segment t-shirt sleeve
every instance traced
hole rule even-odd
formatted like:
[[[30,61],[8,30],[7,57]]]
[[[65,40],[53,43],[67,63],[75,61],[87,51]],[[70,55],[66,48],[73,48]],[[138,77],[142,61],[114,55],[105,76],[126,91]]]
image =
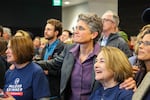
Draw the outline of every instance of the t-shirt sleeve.
[[[32,84],[33,88],[33,92],[34,94],[33,95],[34,99],[37,99],[45,97],[50,97],[50,93],[48,81],[42,69],[40,70],[38,70],[35,74],[34,72],[33,79],[33,86]]]

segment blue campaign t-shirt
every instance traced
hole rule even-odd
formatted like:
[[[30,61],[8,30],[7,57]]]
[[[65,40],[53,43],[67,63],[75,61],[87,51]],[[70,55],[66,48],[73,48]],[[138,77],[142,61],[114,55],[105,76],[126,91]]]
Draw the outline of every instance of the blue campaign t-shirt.
[[[32,62],[30,63],[23,68],[19,69],[15,68],[14,70],[8,70],[6,73],[5,77],[6,79],[4,89],[5,92],[10,92],[13,97],[15,97],[16,100],[34,100],[44,97],[49,97],[50,95],[49,86],[48,81],[43,71],[40,66]]]
[[[104,89],[102,85],[101,85],[95,90],[96,91],[92,93],[89,99],[90,100],[132,100],[133,91],[131,90],[119,89],[119,85],[117,85],[111,88],[109,88],[105,90]]]

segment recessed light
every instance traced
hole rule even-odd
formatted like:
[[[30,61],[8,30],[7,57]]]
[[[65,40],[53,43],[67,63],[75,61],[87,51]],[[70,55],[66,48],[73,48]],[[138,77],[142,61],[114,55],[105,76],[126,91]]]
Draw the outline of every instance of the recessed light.
[[[71,3],[69,1],[65,1],[64,3],[65,5],[69,5]]]

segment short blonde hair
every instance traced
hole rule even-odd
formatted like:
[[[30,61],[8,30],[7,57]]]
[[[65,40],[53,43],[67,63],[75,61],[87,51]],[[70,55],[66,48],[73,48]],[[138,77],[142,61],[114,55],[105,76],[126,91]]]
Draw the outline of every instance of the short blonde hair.
[[[48,40],[43,37],[40,38],[41,43],[43,43],[47,44],[48,42]]]
[[[103,56],[106,61],[106,68],[111,69],[114,73],[114,80],[118,82],[122,82],[126,79],[133,76],[132,71],[132,67],[126,55],[119,49],[115,47],[105,46],[107,47],[103,47],[101,50],[101,52]]]

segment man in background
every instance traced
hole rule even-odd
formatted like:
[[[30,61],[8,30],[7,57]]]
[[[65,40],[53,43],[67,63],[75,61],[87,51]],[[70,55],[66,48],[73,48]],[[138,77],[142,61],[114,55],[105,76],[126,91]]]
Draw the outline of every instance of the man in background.
[[[47,23],[45,27],[44,34],[45,39],[49,40],[48,41],[48,43],[45,47],[44,49],[43,47],[42,55],[42,59],[45,60],[49,60],[53,59],[63,51],[64,45],[58,38],[61,34],[62,32],[62,24],[59,20],[55,19],[49,19],[48,18]],[[48,70],[46,69],[44,69],[45,73],[47,76],[49,80],[49,83],[51,95],[51,100],[57,100],[58,96],[59,96],[60,88],[60,70],[54,71],[55,70],[50,70],[53,72],[48,72]]]
[[[101,19],[102,18],[103,25],[103,29],[102,36],[99,40],[99,44],[102,46],[111,46],[116,47],[122,50],[127,56],[127,57],[131,57],[132,56],[132,52],[130,51],[128,43],[118,34],[119,17],[118,15],[111,11],[107,11],[102,15]]]

